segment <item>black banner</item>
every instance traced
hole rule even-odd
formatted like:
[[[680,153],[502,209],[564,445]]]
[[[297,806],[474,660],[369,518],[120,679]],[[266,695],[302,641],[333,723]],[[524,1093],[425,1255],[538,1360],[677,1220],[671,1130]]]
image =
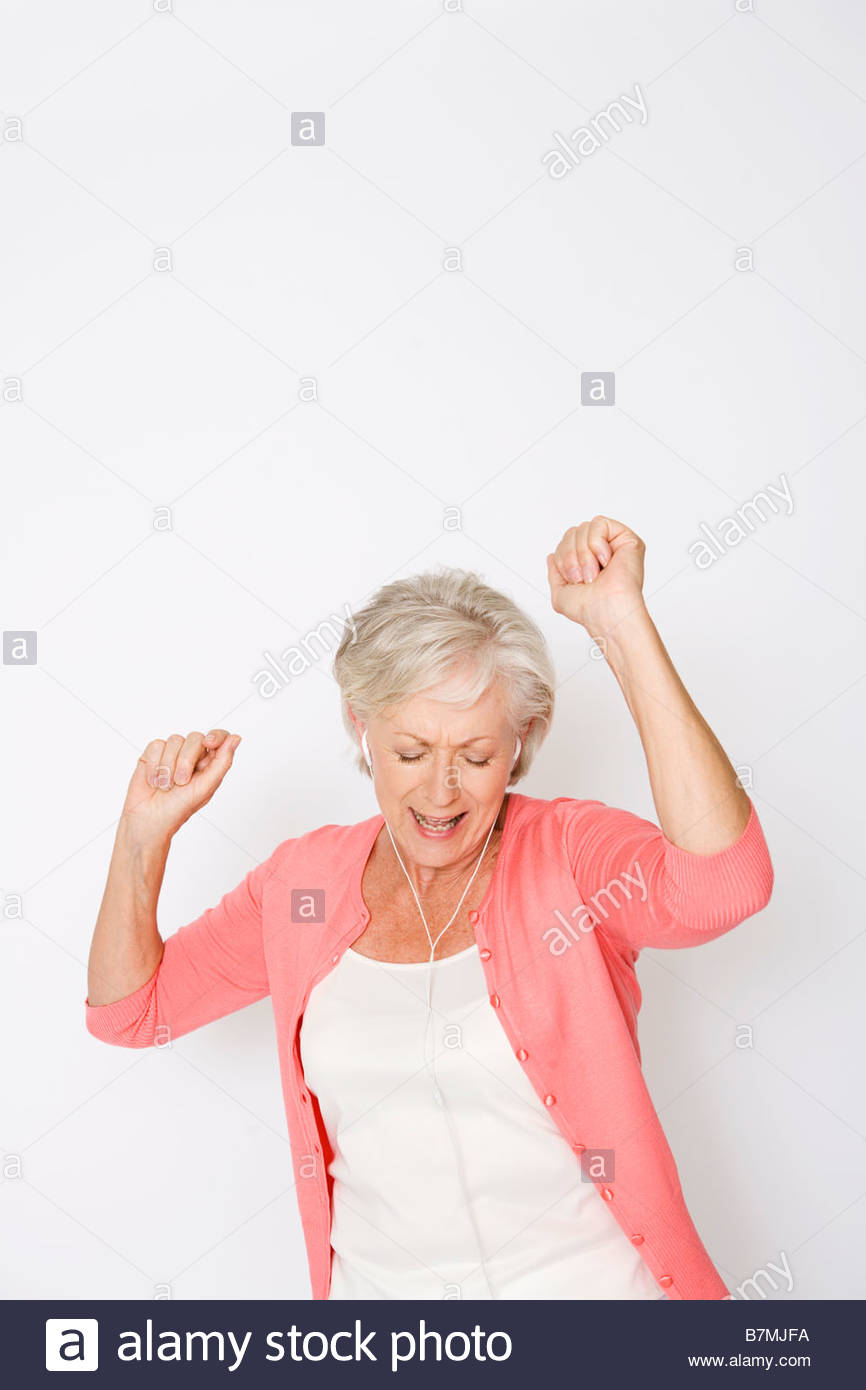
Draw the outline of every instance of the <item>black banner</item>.
[[[430,1386],[460,1383],[504,1386],[537,1384],[546,1376],[617,1387],[647,1377],[666,1386],[697,1386],[750,1371],[781,1384],[813,1383],[825,1387],[849,1382],[859,1363],[856,1327],[863,1317],[860,1302],[802,1301],[501,1302],[493,1303],[209,1301],[71,1301],[13,1301],[1,1305],[3,1382],[16,1390],[52,1383],[52,1377],[67,1370],[85,1371],[113,1387],[225,1384],[324,1386]]]

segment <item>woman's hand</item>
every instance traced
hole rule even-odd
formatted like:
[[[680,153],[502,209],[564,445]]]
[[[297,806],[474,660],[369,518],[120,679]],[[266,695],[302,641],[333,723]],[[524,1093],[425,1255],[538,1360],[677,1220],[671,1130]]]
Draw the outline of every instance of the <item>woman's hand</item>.
[[[621,689],[637,727],[645,754],[654,801],[663,834],[677,847],[699,855],[715,854],[733,845],[747,825],[752,807],[717,739],[686,692],[646,608],[642,595],[644,543],[635,533],[613,518],[599,516],[566,531],[555,552],[546,556],[553,609],[582,625],[598,644]]]
[[[547,556],[548,572],[552,606],[558,612],[583,626],[595,640],[601,639],[628,615],[643,608],[644,542],[624,524],[609,517],[597,516],[590,521],[568,529],[554,552]]]
[[[173,735],[167,740],[155,739],[148,744],[137,764],[129,785],[121,817],[141,845],[165,842],[197,811],[210,800],[232,763],[234,752],[241,740],[240,735],[230,735],[225,729],[214,729],[206,736],[199,732],[189,733],[185,739],[179,735]]]

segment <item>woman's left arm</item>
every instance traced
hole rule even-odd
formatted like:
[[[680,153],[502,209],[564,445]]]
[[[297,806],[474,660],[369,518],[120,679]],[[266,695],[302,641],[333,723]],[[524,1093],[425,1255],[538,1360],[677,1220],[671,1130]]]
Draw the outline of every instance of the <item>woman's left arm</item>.
[[[748,823],[753,808],[718,740],[690,698],[664,646],[643,599],[644,543],[627,526],[609,517],[600,516],[569,529],[547,561],[553,608],[586,629],[605,657],[620,686],[638,730],[646,758],[654,803],[663,835],[676,846],[695,855],[713,855],[736,843]]]

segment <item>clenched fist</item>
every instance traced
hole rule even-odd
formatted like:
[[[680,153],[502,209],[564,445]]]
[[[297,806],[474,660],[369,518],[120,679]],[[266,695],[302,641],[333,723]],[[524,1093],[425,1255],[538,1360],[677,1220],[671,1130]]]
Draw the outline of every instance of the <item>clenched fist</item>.
[[[564,534],[555,551],[547,556],[548,575],[553,609],[585,628],[594,639],[602,638],[624,619],[643,606],[644,542],[624,524],[609,517],[596,516],[592,520],[570,528]]]
[[[141,843],[157,842],[173,835],[180,826],[211,799],[232,763],[234,753],[241,740],[240,735],[230,735],[225,729],[215,729],[206,734],[193,732],[184,737],[174,734],[168,740],[156,739],[149,742],[132,775],[121,815]]]

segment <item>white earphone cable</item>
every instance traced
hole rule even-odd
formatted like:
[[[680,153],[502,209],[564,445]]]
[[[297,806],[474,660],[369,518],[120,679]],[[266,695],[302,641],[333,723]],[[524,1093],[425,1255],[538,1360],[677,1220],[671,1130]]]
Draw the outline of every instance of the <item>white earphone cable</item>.
[[[480,1268],[483,1273],[491,1299],[496,1299],[484,1257],[481,1239],[468,1191],[462,1160],[453,1120],[448,1110],[439,1082],[436,1066],[435,1037],[432,1051],[428,1059],[428,1039],[433,1016],[432,997],[433,969],[436,945],[453,922],[479,869],[498,818],[498,813],[490,828],[479,858],[454,912],[446,925],[433,940],[414,886],[397,848],[387,819],[383,819],[396,856],[408,881],[430,944],[430,956],[427,983],[425,1030],[424,1035],[424,1056],[432,1081],[432,1093],[445,1119],[455,1158],[457,1172],[478,1251]],[[362,747],[367,764],[372,773],[372,762],[365,729],[362,739]],[[517,761],[523,743],[518,736],[512,767]]]

